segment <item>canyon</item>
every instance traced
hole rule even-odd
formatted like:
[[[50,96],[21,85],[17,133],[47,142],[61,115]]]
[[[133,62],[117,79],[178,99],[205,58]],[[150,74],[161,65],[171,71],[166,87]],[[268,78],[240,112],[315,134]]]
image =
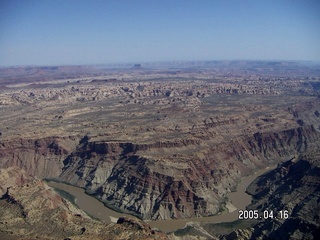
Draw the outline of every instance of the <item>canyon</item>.
[[[119,218],[118,222],[114,224],[107,224],[93,219],[69,201],[64,199],[44,182],[28,174],[22,169],[14,167],[3,169],[0,170],[0,232],[1,239],[80,239],[124,239],[128,238],[139,239],[168,239],[163,233],[155,232],[147,225],[142,222],[132,218]]]
[[[291,72],[285,71],[287,64],[274,67],[249,63],[233,66],[215,65],[208,67],[169,69],[157,68],[107,69],[87,67],[35,69],[2,69],[0,76],[0,169],[19,169],[32,178],[52,180],[83,188],[87,194],[93,196],[113,210],[132,215],[144,220],[157,220],[180,219],[210,216],[228,211],[228,193],[234,191],[241,179],[260,169],[304,156],[317,159],[320,145],[320,102],[318,85],[320,81],[318,69],[294,66]],[[258,199],[252,208],[263,208],[253,187],[247,191]],[[268,184],[259,183],[260,189]],[[5,191],[1,200],[7,199]],[[316,193],[313,199],[320,197]],[[61,78],[63,72],[67,77]],[[5,225],[9,229],[13,226]]]

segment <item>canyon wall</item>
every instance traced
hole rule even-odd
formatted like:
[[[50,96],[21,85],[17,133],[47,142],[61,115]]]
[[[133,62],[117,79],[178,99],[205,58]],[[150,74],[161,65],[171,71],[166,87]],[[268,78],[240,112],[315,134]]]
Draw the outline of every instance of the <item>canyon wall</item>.
[[[62,173],[63,161],[71,152],[73,152],[79,140],[75,137],[47,137],[49,138],[35,139],[25,139],[23,138],[0,142],[0,168],[5,168],[15,166],[25,170],[32,175],[41,178],[52,178],[57,177]]]
[[[202,157],[188,159],[182,158],[169,162],[161,160],[155,161],[144,157],[142,152],[136,149],[152,150],[156,151],[160,144],[153,144],[140,146],[130,143],[103,143],[85,142],[64,161],[64,166],[61,176],[61,180],[85,188],[88,193],[93,195],[113,208],[134,214],[144,219],[162,219],[212,215],[221,210],[221,204],[225,199],[226,195],[238,182],[242,174],[251,172],[264,166],[271,165],[282,160],[286,160],[300,152],[305,152],[319,145],[320,134],[311,126],[306,126],[274,133],[257,133],[252,136],[246,136],[218,146],[208,147],[201,153]],[[178,143],[167,143],[161,145],[161,149],[175,147]],[[204,143],[193,141],[200,146]]]
[[[1,142],[1,167],[17,166],[23,168],[30,174],[43,178],[54,178],[86,189],[87,193],[94,195],[108,206],[115,209],[133,214],[144,219],[158,219],[181,218],[197,216],[206,216],[218,213],[222,208],[227,194],[235,186],[242,176],[262,167],[290,158],[299,152],[307,152],[319,146],[320,133],[312,126],[306,126],[277,132],[258,132],[250,136],[240,136],[230,141],[211,146],[205,141],[197,139],[188,139],[176,141],[170,141],[147,144],[138,144],[127,142],[111,142],[91,141],[89,137],[78,138],[74,137],[66,138],[53,137],[35,140],[22,140],[15,142]],[[175,159],[155,159],[144,156],[147,151],[153,152],[170,150],[174,152],[181,148],[187,149],[193,147],[200,150],[192,151],[192,157],[181,154],[177,155]]]
[[[30,175],[20,168],[14,167],[10,167],[5,169],[0,169],[0,238],[4,240],[7,239],[43,239],[47,240],[66,239],[95,239],[99,240],[106,239],[169,239],[165,234],[152,230],[150,226],[145,223],[133,218],[120,218],[116,224],[107,224],[91,218],[85,213],[69,201],[63,198],[54,190],[48,186],[45,182]]]
[[[262,176],[257,179],[249,186],[247,190],[253,197],[253,203],[247,208],[250,210],[258,210],[261,214],[268,209],[268,212],[273,211],[273,216],[264,220],[260,220],[251,227],[234,231],[226,235],[220,237],[220,239],[256,239],[263,238],[279,240],[282,239],[317,239],[320,233],[319,226],[319,219],[320,207],[319,203],[320,197],[320,153],[314,151],[307,154],[303,154],[297,158],[278,164],[277,168]],[[286,210],[287,216],[280,215]],[[210,231],[209,227],[205,228]]]

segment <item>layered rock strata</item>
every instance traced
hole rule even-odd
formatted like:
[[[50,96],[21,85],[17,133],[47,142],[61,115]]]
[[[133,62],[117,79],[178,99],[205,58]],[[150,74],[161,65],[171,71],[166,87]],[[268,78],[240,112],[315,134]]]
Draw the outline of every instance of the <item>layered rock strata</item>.
[[[318,92],[311,85],[319,78],[293,76],[286,79],[282,77],[234,74],[230,75],[208,71],[192,71],[192,75],[187,71],[182,71],[173,79],[170,72],[118,72],[113,76],[98,79],[126,79],[122,81],[109,81],[97,83],[91,78],[69,82],[62,79],[58,81],[27,85],[13,84],[0,91],[0,168],[18,166],[36,177],[60,180],[83,188],[109,206],[118,210],[128,212],[145,219],[185,218],[215,214],[225,209],[227,193],[233,190],[242,177],[250,174],[256,170],[290,158],[296,154],[311,151],[319,146],[320,108],[320,100],[317,96]],[[299,91],[308,89],[308,93]]]
[[[220,204],[225,198],[227,193],[237,182],[241,176],[240,172],[250,172],[258,168],[292,156],[298,152],[305,152],[319,144],[320,134],[312,127],[297,128],[276,133],[257,133],[252,136],[240,138],[228,143],[220,144],[218,149],[208,147],[201,152],[202,158],[199,152],[193,152],[194,158],[186,159],[177,158],[174,164],[161,160],[156,161],[143,157],[141,149],[157,151],[158,146],[154,144],[142,146],[128,143],[92,142],[83,142],[64,162],[64,167],[60,177],[64,181],[85,188],[88,193],[93,195],[111,207],[134,214],[145,219],[162,219],[212,215],[218,213]],[[161,150],[175,146],[179,143],[168,143],[161,146]],[[200,147],[206,143],[193,141]]]
[[[260,177],[249,186],[247,190],[253,197],[253,202],[247,209],[257,210],[261,213],[266,210],[269,212],[273,211],[274,216],[258,222],[250,228],[237,230],[225,236],[222,236],[221,239],[297,239],[316,239],[320,234],[320,222],[319,218],[320,208],[320,156],[319,152],[313,152],[280,164],[276,169]],[[285,217],[280,214],[280,211],[287,211],[287,216]]]
[[[48,138],[36,141],[26,140],[15,144],[3,143],[1,151],[3,167],[18,166],[23,168],[30,173],[40,177],[60,179],[71,184],[85,188],[88,193],[93,195],[112,208],[134,214],[144,219],[162,219],[201,216],[206,216],[218,213],[227,194],[237,182],[245,172],[249,173],[254,170],[282,159],[284,160],[298,152],[305,152],[319,145],[320,134],[311,126],[306,126],[274,133],[257,133],[250,137],[246,136],[240,137],[229,142],[210,147],[205,141],[194,139],[182,141],[147,144],[139,144],[119,142],[93,142],[87,137],[81,138],[76,147],[77,138]],[[163,151],[182,148],[192,146],[202,151],[193,150],[188,159],[184,154],[179,154],[173,163],[174,157],[171,161],[144,156],[149,151]]]
[[[92,219],[70,202],[62,198],[44,182],[31,176],[21,169],[12,167],[5,169],[0,169],[0,239],[100,239],[167,239],[166,235],[153,230],[145,223],[133,218],[121,218],[117,224],[106,224]]]

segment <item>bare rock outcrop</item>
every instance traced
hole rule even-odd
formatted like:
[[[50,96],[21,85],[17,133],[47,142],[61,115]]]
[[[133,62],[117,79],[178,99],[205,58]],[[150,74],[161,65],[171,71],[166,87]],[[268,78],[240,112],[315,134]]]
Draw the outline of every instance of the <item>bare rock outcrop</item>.
[[[15,166],[23,169],[30,174],[42,178],[53,178],[59,176],[61,172],[63,160],[67,157],[69,153],[73,151],[79,140],[75,137],[47,137],[49,138],[31,139],[26,139],[22,138],[9,141],[0,141],[0,167],[5,168]]]
[[[127,219],[121,217],[117,224],[107,224],[92,219],[70,202],[62,198],[44,182],[27,174],[25,171],[15,167],[4,169],[0,169],[0,235],[1,239],[79,239],[169,239],[165,234],[152,230],[149,225],[133,218]]]
[[[176,143],[142,145],[130,143],[102,142],[91,142],[87,138],[64,162],[64,167],[60,178],[72,184],[85,188],[88,193],[96,197],[112,208],[133,214],[144,219],[157,219],[180,218],[199,216],[206,216],[218,213],[225,196],[241,177],[240,172],[248,174],[261,166],[269,165],[277,161],[286,159],[298,152],[305,152],[316,147],[319,142],[320,133],[311,126],[307,126],[274,133],[267,132],[263,133],[255,133],[252,137],[246,136],[220,145],[216,148],[208,148],[202,152],[202,156],[195,154],[195,158],[184,159],[181,155],[175,161],[170,162],[160,159],[156,161],[143,156],[145,151],[152,149],[156,151],[173,147],[177,148],[194,144],[201,146],[199,141],[188,141],[183,144],[180,140]],[[219,164],[219,171],[215,166]]]
[[[320,198],[320,154],[316,152],[312,152],[279,164],[277,168],[262,176],[255,180],[247,189],[248,193],[253,194],[253,202],[247,209],[256,209],[261,213],[266,210],[273,211],[273,217],[259,221],[250,228],[237,230],[225,236],[222,236],[221,239],[231,239],[238,236],[240,239],[316,239],[320,233],[320,222],[319,220],[320,206],[319,202]],[[280,214],[280,211],[286,211],[286,216]]]
[[[16,141],[4,141],[0,142],[1,167],[17,166],[23,168],[29,174],[42,178],[55,178],[83,188],[90,194],[101,200],[108,206],[117,210],[130,213],[144,219],[156,219],[185,218],[197,216],[206,216],[218,213],[222,208],[227,194],[237,183],[243,175],[249,174],[255,170],[282,160],[286,160],[297,153],[307,152],[319,146],[320,134],[311,124],[276,132],[257,132],[252,135],[243,135],[237,136],[228,141],[210,145],[211,138],[215,137],[207,133],[207,141],[192,137],[145,143],[110,141],[97,141],[86,136],[82,138],[76,137],[56,137],[33,140],[23,139]],[[160,156],[165,153],[165,157]]]

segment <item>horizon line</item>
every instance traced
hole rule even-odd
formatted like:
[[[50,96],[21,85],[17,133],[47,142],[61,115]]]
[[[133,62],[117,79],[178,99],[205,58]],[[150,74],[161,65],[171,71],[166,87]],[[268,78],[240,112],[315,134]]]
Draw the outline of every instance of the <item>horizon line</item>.
[[[265,60],[245,59],[214,59],[210,60],[170,60],[148,61],[139,61],[119,62],[99,63],[77,64],[71,64],[73,63],[67,64],[28,64],[6,65],[0,65],[0,68],[12,68],[17,67],[15,68],[24,67],[55,67],[80,66],[84,67],[85,66],[103,66],[120,65],[149,64],[154,64],[175,63],[186,63],[197,62],[199,63],[204,62],[202,63],[209,62],[277,62],[282,63],[280,62],[301,63],[311,63],[320,64],[320,60],[293,60],[273,59]]]

